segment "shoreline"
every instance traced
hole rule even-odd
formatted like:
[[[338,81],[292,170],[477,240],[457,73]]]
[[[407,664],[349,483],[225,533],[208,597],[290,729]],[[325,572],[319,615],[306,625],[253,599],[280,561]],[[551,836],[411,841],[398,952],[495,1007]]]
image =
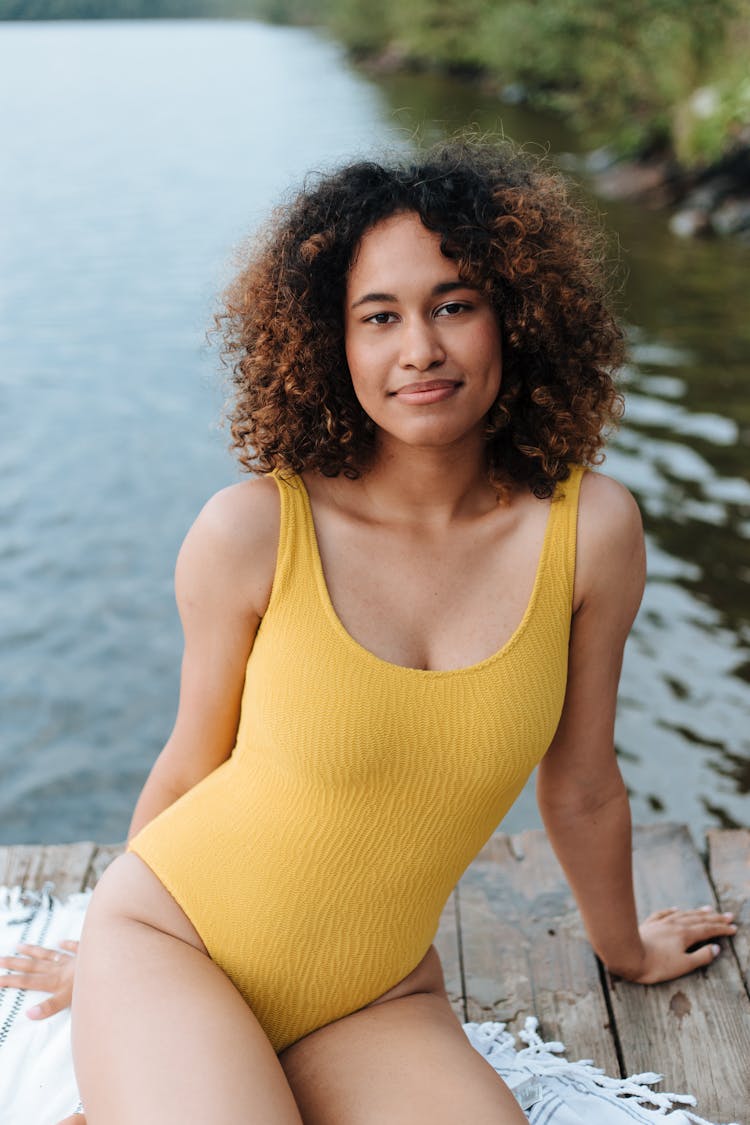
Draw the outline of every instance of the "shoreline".
[[[710,162],[687,165],[681,163],[670,148],[629,157],[619,154],[614,146],[602,145],[586,152],[575,165],[588,176],[596,194],[606,199],[634,202],[650,210],[671,211],[668,221],[669,230],[679,238],[731,237],[750,245],[750,127],[749,123],[738,128],[719,158]],[[377,53],[353,50],[343,43],[350,60],[371,79],[431,73],[459,80],[497,98],[499,105],[527,105],[532,111],[536,108],[564,117],[560,110],[539,105],[534,93],[517,83],[504,84],[488,71],[475,67],[429,64],[411,57],[393,43]],[[572,127],[580,137],[586,132],[573,120]]]

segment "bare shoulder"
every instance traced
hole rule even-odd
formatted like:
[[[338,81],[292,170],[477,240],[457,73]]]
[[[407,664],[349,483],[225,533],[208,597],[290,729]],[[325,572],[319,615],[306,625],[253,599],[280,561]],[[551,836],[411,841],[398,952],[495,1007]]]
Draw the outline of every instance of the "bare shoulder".
[[[585,472],[582,482],[579,508],[576,574],[576,600],[578,605],[590,597],[612,597],[613,591],[618,590],[625,601],[640,601],[645,577],[645,549],[641,515],[635,499],[626,487],[616,480],[601,473]]]
[[[620,541],[631,538],[640,538],[642,534],[642,523],[639,508],[633,496],[625,486],[615,479],[597,471],[588,471],[583,474],[581,485],[580,510],[579,519],[581,532],[588,535],[607,537],[614,536]]]
[[[267,476],[242,481],[220,490],[206,502],[187,534],[178,557],[176,576],[178,599],[181,589],[204,587],[208,584],[236,592],[238,599],[260,615],[265,611],[274,577],[279,536],[280,504],[277,484]]]
[[[221,489],[210,498],[201,510],[193,526],[200,534],[213,537],[228,547],[242,550],[260,546],[267,537],[278,538],[280,504],[277,484],[269,477],[265,476],[244,480]]]

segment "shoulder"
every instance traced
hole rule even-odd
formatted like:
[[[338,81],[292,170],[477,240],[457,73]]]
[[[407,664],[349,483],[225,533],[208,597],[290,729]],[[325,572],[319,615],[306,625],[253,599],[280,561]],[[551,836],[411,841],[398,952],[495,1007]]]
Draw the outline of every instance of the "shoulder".
[[[278,487],[272,478],[265,476],[244,480],[226,487],[211,496],[200,511],[191,530],[204,537],[211,538],[224,545],[230,550],[237,549],[244,551],[249,547],[260,546],[268,536],[278,537],[279,513],[280,506]]]
[[[640,602],[645,578],[645,551],[642,521],[637,503],[627,488],[616,480],[596,471],[587,471],[583,474],[579,504],[576,569],[576,606],[592,599],[621,599],[623,603]]]
[[[236,592],[237,598],[261,615],[265,610],[273,581],[279,537],[280,505],[278,487],[269,476],[240,481],[215,493],[204,505],[187,534],[178,557],[176,573],[178,592],[186,587],[223,586]]]
[[[629,490],[618,481],[597,471],[588,470],[583,472],[579,505],[579,532],[591,537],[606,538],[613,535],[618,541],[642,537],[642,522],[638,505]]]

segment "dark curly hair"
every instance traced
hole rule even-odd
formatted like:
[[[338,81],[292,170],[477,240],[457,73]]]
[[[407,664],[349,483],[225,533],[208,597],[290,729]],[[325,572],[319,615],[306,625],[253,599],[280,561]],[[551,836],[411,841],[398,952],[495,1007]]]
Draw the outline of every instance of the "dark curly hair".
[[[599,226],[571,199],[562,176],[507,142],[463,137],[437,145],[415,160],[360,161],[311,179],[291,203],[276,210],[253,243],[249,258],[226,292],[215,323],[224,336],[223,359],[232,372],[233,394],[228,412],[233,445],[244,468],[255,472],[317,470],[326,475],[359,476],[374,451],[374,428],[354,394],[344,349],[344,311],[347,276],[362,235],[380,221],[400,212],[416,212],[427,229],[440,234],[442,253],[457,262],[461,277],[487,295],[499,318],[502,340],[502,385],[486,423],[488,477],[504,497],[514,482],[522,482],[540,497],[551,495],[556,481],[567,478],[570,463],[599,463],[606,434],[620,416],[623,404],[612,377],[623,360],[623,335],[607,305],[604,238]]]

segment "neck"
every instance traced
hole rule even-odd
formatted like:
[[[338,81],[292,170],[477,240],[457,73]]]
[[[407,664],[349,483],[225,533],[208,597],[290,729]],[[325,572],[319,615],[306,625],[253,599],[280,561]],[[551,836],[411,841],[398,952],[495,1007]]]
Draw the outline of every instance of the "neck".
[[[382,443],[378,448],[372,464],[363,475],[360,484],[375,511],[387,513],[388,521],[418,523],[437,528],[458,519],[474,517],[494,509],[497,503],[497,493],[487,480],[483,443],[475,439],[470,450],[464,441],[448,448],[417,447]]]

